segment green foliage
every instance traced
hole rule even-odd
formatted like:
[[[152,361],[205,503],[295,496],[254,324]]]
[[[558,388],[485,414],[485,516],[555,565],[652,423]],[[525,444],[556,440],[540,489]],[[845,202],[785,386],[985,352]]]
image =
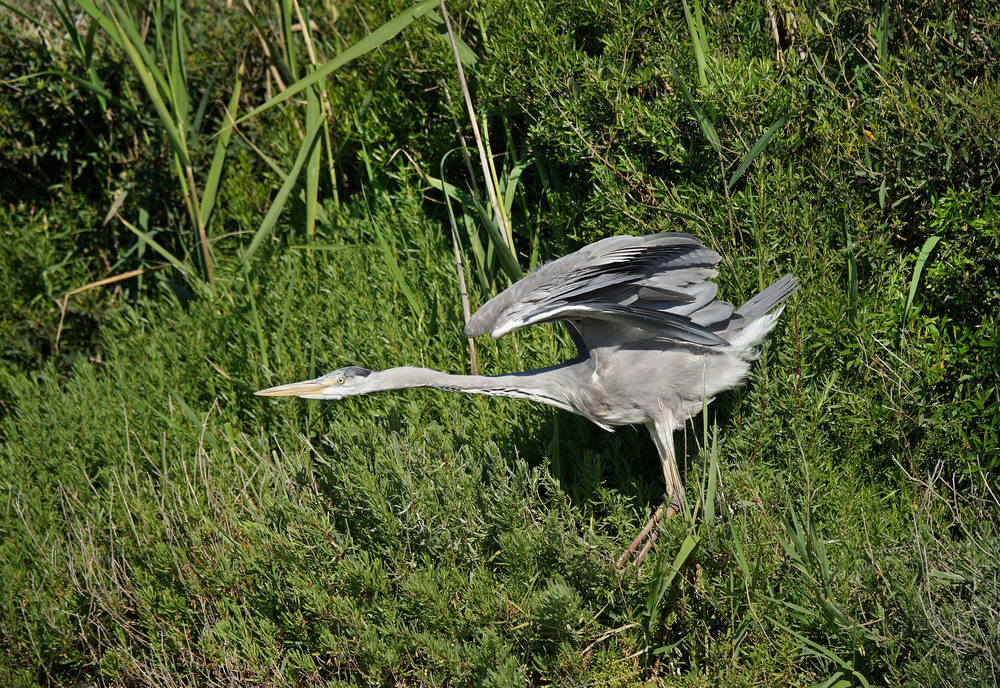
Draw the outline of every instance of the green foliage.
[[[127,3],[128,12],[151,19],[146,45],[185,87],[205,134],[221,129],[227,102],[240,118],[297,82],[299,95],[238,126],[228,148],[207,134],[187,150],[195,176],[218,182],[211,244],[219,295],[198,300],[150,248],[153,240],[185,266],[195,250],[166,135],[128,56],[90,25],[58,33],[60,2],[31,18],[0,13],[2,196],[0,227],[0,572],[0,681],[6,685],[638,685],[990,685],[999,671],[1000,549],[1000,357],[1000,208],[996,146],[1000,29],[995,14],[964,3],[768,3],[516,2],[449,6],[515,245],[512,266],[490,244],[491,212],[460,150],[472,140],[441,16],[389,1],[346,7],[320,2],[286,3],[228,7],[225,3]],[[745,391],[722,396],[677,439],[690,501],[685,514],[666,522],[645,565],[617,573],[618,554],[663,495],[655,452],[644,432],[604,433],[581,419],[515,400],[467,398],[419,390],[326,403],[256,398],[252,391],[347,365],[467,368],[444,191],[452,200],[474,309],[521,269],[613,233],[679,229],[695,233],[725,256],[718,279],[723,297],[738,303],[786,271],[801,280]],[[572,351],[561,330],[541,327],[479,344],[480,367],[489,374],[552,364]],[[132,188],[118,212],[148,238],[102,222],[119,188]],[[66,294],[136,268],[142,276]],[[239,97],[229,101],[240,63],[246,66]],[[97,78],[108,93],[83,89]]]
[[[0,14],[0,60],[4,65],[4,85],[0,93],[0,145],[4,175],[0,179],[0,198],[10,201],[37,202],[72,191],[85,195],[95,201],[109,196],[109,186],[124,173],[135,147],[130,140],[136,134],[138,115],[125,106],[113,122],[97,98],[91,98],[68,76],[78,79],[85,76],[86,69],[77,65],[68,49],[60,50],[24,26],[15,15],[4,9]],[[90,63],[95,73],[112,82],[121,76],[120,68],[102,54]]]
[[[84,294],[68,302],[68,324],[62,335],[62,349],[56,346],[59,316],[56,304],[67,291],[97,277],[91,268],[99,261],[100,240],[94,208],[77,195],[65,194],[61,208],[32,207],[26,203],[0,208],[0,271],[6,276],[0,283],[0,301],[5,305],[0,311],[0,368],[14,370],[33,370],[53,359],[65,366],[77,356],[92,354],[99,346],[99,324],[110,303],[96,294]],[[0,382],[0,400],[8,401],[5,386]]]

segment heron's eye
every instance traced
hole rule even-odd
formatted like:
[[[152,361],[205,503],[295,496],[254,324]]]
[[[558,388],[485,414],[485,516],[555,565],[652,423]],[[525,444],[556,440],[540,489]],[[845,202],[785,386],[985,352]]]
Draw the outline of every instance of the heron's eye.
[[[345,378],[342,376],[338,376],[335,381],[337,385],[343,385],[345,382]]]

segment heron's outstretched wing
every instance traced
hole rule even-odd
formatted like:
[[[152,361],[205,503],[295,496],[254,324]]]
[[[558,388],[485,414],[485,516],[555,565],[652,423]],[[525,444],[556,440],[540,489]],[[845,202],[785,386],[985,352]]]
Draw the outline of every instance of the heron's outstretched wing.
[[[495,338],[524,326],[542,322],[565,321],[578,346],[583,350],[581,334],[590,322],[638,328],[655,338],[684,343],[711,346],[728,344],[712,330],[732,316],[733,306],[726,302],[714,300],[718,286],[707,280],[717,275],[714,267],[721,257],[692,236],[679,233],[664,233],[642,237],[620,236],[599,241],[541,267],[493,298],[471,317],[465,328],[465,335],[471,337],[488,332]]]

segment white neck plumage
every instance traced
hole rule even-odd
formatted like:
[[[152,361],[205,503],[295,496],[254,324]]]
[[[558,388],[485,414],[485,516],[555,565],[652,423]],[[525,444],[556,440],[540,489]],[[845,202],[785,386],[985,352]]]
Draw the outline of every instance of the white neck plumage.
[[[430,369],[415,367],[400,367],[371,372],[368,376],[365,392],[410,388],[432,388],[450,392],[458,392],[528,399],[573,412],[574,408],[570,404],[571,382],[567,378],[568,364],[513,374],[490,376],[468,375],[453,375]]]

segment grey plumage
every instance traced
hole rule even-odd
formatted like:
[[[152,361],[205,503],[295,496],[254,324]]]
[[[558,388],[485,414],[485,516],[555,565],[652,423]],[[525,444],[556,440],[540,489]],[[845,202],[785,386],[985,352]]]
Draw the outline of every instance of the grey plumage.
[[[665,233],[640,237],[622,236],[604,239],[540,267],[485,304],[465,325],[466,337],[488,333],[494,338],[530,324],[558,321],[565,325],[578,350],[576,358],[557,366],[520,373],[492,376],[451,375],[423,368],[402,367],[377,372],[350,366],[316,379],[265,389],[259,395],[333,399],[391,389],[417,387],[531,399],[582,415],[603,428],[640,423],[648,427],[658,450],[665,478],[667,498],[619,560],[619,567],[645,541],[635,563],[643,558],[656,537],[655,524],[679,509],[683,495],[673,445],[673,433],[719,393],[744,383],[758,346],[781,314],[782,302],[798,288],[794,276],[785,276],[736,309],[729,303],[715,298],[718,254],[688,234]]]

